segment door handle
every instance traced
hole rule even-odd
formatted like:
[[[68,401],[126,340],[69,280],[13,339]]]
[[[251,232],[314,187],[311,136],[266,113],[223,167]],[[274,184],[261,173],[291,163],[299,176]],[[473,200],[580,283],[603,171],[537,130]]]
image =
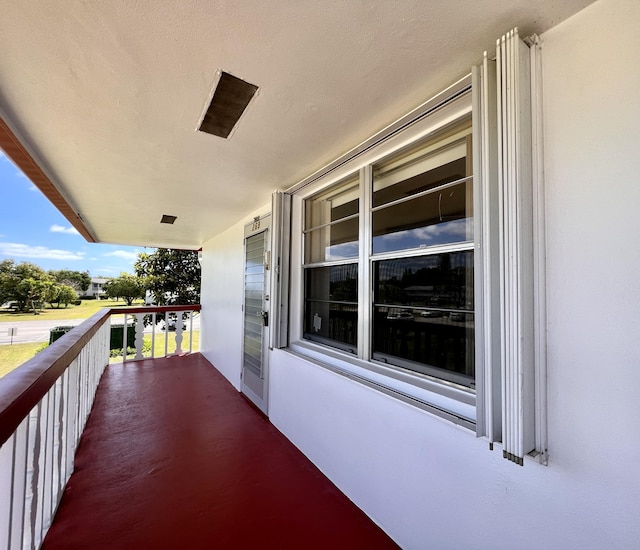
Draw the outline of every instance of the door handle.
[[[269,316],[268,311],[259,310],[257,313],[257,316],[261,317],[263,322],[263,327],[268,327],[269,325]]]

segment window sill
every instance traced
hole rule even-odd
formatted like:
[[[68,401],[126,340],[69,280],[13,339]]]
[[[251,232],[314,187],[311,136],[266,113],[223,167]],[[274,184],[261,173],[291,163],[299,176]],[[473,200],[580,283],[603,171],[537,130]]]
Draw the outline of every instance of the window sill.
[[[471,390],[426,376],[410,372],[400,368],[392,367],[375,361],[367,362],[356,358],[346,352],[329,348],[306,341],[298,341],[290,344],[289,348],[282,350],[293,354],[321,367],[360,383],[436,415],[455,424],[476,431],[476,394]]]

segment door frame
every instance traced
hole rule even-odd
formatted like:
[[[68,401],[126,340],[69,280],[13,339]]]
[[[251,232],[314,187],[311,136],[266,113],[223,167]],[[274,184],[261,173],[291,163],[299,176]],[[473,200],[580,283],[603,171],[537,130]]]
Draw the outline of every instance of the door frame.
[[[272,216],[270,212],[261,216],[256,216],[253,221],[245,225],[243,240],[243,269],[242,273],[243,283],[242,308],[243,315],[242,332],[241,365],[241,392],[257,407],[266,415],[268,415],[269,389],[269,361],[271,313],[271,283],[272,271],[271,267],[272,229],[271,224]],[[262,333],[262,356],[261,360],[262,376],[262,397],[255,393],[245,382],[245,313],[246,285],[245,281],[246,273],[246,249],[247,239],[261,233],[266,233],[264,242],[265,262],[262,310],[268,313],[269,319],[269,326],[263,326]]]

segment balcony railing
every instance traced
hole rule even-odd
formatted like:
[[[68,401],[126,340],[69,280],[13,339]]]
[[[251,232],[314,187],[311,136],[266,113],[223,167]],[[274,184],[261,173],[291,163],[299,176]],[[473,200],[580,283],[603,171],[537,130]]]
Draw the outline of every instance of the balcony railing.
[[[88,416],[101,375],[109,362],[110,348],[110,319],[113,314],[125,314],[123,348],[135,347],[134,360],[144,358],[144,345],[150,338],[153,343],[150,350],[151,357],[159,356],[154,345],[158,328],[155,322],[159,314],[164,314],[166,319],[176,318],[175,345],[169,349],[169,326],[165,326],[164,355],[184,353],[184,332],[188,330],[189,340],[188,351],[192,349],[194,312],[200,311],[200,305],[113,309],[104,309],[74,329],[30,360],[0,379],[0,549],[39,548],[50,525],[66,484],[73,470],[75,452]],[[135,337],[133,342],[126,342],[130,316],[135,319]],[[145,316],[150,321],[149,336],[145,338]],[[128,360],[125,350],[123,360]]]
[[[135,332],[134,341],[129,341],[129,330],[123,330],[123,361],[160,357],[194,351],[195,314],[200,311],[200,305],[178,306],[133,307],[124,309],[113,309],[111,314],[124,316],[123,327],[135,326]],[[128,348],[134,348],[135,352],[132,357],[124,352]],[[160,347],[156,344],[160,342]]]

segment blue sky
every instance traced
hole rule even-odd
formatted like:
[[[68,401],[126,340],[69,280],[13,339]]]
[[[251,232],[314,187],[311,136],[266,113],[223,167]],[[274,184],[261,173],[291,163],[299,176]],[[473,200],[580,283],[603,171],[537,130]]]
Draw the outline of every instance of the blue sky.
[[[18,263],[26,261],[36,264],[46,270],[55,269],[66,269],[80,271],[88,271],[92,277],[118,276],[122,272],[133,273],[133,266],[138,252],[143,252],[144,248],[88,243],[48,200],[19,170],[0,150],[0,261],[10,258]]]

